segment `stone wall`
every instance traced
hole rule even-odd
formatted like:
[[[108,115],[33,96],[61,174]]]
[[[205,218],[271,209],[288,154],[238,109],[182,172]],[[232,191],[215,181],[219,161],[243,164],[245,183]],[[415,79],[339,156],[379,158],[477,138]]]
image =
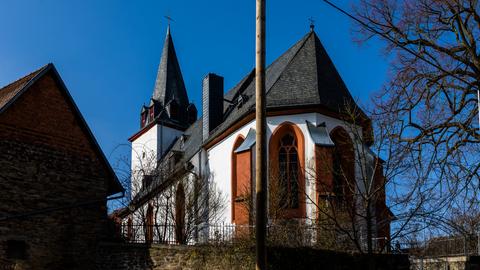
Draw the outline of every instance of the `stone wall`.
[[[163,269],[231,269],[239,270],[248,269],[254,269],[254,262],[251,256],[254,252],[253,250],[249,251],[243,248],[233,248],[206,246],[198,247],[158,245],[148,246],[141,244],[104,244],[99,247],[97,255],[97,267],[100,269]]]
[[[445,269],[456,270],[476,270],[480,269],[480,256],[437,256],[439,257],[419,258],[411,258],[412,270],[441,270]]]
[[[229,246],[171,246],[155,245],[151,246],[128,244],[110,244],[104,243],[99,248],[97,254],[97,268],[102,269],[134,269],[139,270],[150,269],[181,270],[225,269],[242,270],[255,269],[255,251],[253,247]],[[349,254],[306,248],[269,248],[267,252],[269,260],[269,269],[323,269],[336,270],[359,269],[368,269],[368,262],[374,263],[374,269],[381,270],[405,270],[409,269],[408,257],[404,255],[377,255],[369,259],[367,256],[357,255],[353,256]]]
[[[104,226],[107,218],[105,198],[106,190],[104,177],[92,161],[84,158],[75,157],[43,148],[36,148],[18,143],[2,141],[0,145],[0,212],[2,217],[13,217],[6,220],[0,221],[0,265],[16,265],[25,269],[84,269],[83,265],[91,265],[96,243],[106,234]],[[25,246],[23,259],[17,260],[17,255],[9,255],[12,251],[16,252],[16,246],[12,247],[12,241],[23,242]],[[46,210],[46,212],[34,212],[39,210]],[[24,214],[28,216],[18,216]]]

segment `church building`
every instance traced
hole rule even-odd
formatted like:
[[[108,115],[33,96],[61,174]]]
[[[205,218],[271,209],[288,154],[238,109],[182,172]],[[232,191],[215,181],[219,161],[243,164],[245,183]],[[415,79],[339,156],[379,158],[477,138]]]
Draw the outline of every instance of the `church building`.
[[[238,236],[253,227],[255,194],[255,69],[248,73],[232,88],[225,91],[223,77],[210,73],[203,78],[201,116],[197,117],[197,108],[189,99],[171,33],[168,27],[153,93],[148,106],[141,106],[139,121],[139,131],[129,138],[132,145],[131,168],[131,203],[124,215],[124,236],[128,239],[165,243],[191,243],[204,241],[220,234],[222,238]],[[312,27],[309,32],[266,68],[266,85],[268,165],[268,224],[295,224],[299,226],[314,226],[323,220],[327,224],[332,212],[341,209],[347,218],[342,223],[354,222],[356,230],[365,230],[366,224],[360,217],[370,210],[374,239],[389,240],[391,214],[385,202],[381,161],[369,149],[373,142],[371,121],[354,100]],[[379,190],[368,210],[362,206],[361,196],[372,186]],[[218,224],[227,224],[230,230],[216,230]],[[307,241],[319,241],[317,236]]]

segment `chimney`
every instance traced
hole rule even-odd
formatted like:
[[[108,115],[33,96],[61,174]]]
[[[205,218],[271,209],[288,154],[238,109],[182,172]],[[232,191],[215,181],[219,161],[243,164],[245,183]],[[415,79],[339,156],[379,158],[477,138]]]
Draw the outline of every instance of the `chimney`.
[[[203,110],[203,141],[207,140],[209,136],[209,133],[221,123],[223,119],[223,93],[224,81],[223,77],[217,75],[210,72],[203,80],[202,88]]]

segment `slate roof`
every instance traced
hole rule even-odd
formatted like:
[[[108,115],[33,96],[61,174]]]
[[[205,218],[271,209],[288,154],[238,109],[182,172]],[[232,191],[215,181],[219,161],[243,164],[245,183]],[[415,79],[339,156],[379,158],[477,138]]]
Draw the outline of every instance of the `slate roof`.
[[[159,102],[164,106],[172,100],[176,100],[179,106],[186,109],[189,104],[187,93],[177,57],[176,54],[172,38],[170,32],[170,27],[168,27],[157,75],[156,81],[152,98],[153,99]]]
[[[347,104],[357,106],[315,32],[311,31],[303,37],[270,65],[266,70],[267,109],[318,106],[334,112],[342,112]],[[181,152],[182,158],[177,162],[177,166],[186,164],[205,144],[219,136],[235,123],[255,110],[255,70],[253,69],[236,85],[224,94],[224,115],[223,122],[211,132],[208,139],[204,141],[202,137],[202,117],[194,123],[184,132],[185,138],[178,138],[168,152]],[[242,105],[238,105],[240,98]],[[158,187],[164,183],[157,183]],[[167,44],[169,38],[167,33]],[[169,155],[165,153],[164,157]]]
[[[182,159],[179,161],[182,163],[188,162],[200,149],[202,145],[202,119],[200,118],[187,129],[183,134],[184,138],[179,137],[172,147],[172,151],[178,151],[183,153]]]
[[[92,133],[70,94],[53,64],[49,63],[41,68],[0,89],[0,114],[7,110],[22,94],[29,90],[31,85],[50,72],[52,73],[53,77],[59,85],[59,89],[64,92],[68,102],[72,105],[74,114],[78,118],[82,128],[86,133],[98,154],[100,159],[104,164],[109,174],[110,174],[108,186],[108,195],[124,192],[124,190],[117,177]]]
[[[266,70],[266,97],[267,109],[318,106],[334,112],[342,112],[347,104],[358,107],[315,32],[310,31],[270,65]],[[226,129],[245,116],[255,110],[255,71],[253,70],[242,79],[239,83],[225,94],[225,99],[234,102],[224,102],[224,121],[215,129],[211,132],[207,143],[223,133]],[[243,106],[237,106],[236,102],[242,94]]]
[[[270,65],[266,70],[267,108],[285,108],[307,106],[320,106],[335,112],[341,112],[347,103],[357,106],[315,32],[310,31]],[[222,123],[210,133],[209,139],[204,142],[207,143],[223,133],[230,126],[255,110],[255,71],[254,69],[224,95],[224,118]],[[179,149],[179,140],[175,144],[171,150],[185,151],[183,160],[188,161],[202,146],[202,120],[200,117],[186,132],[188,139],[183,149]],[[242,95],[243,105],[239,107],[237,100]]]

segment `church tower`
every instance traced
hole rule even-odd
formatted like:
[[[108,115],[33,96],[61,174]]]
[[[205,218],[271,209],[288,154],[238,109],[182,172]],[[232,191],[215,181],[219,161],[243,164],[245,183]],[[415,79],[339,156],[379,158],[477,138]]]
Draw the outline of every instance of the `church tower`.
[[[184,130],[190,126],[196,119],[197,115],[197,111],[195,107],[189,100],[176,54],[172,38],[170,32],[170,27],[168,27],[156,80],[154,89],[149,106],[143,106],[141,112],[141,129],[155,121],[162,122],[162,124],[178,130]]]
[[[170,30],[170,26],[168,26],[154,88],[153,93],[148,105],[142,105],[140,113],[140,130],[128,139],[132,144],[132,160],[131,158],[132,173],[140,171],[144,174],[148,174],[148,170],[153,170],[157,163],[168,150],[171,146],[197,118],[197,110],[194,104],[189,102],[188,96],[175,50]]]

